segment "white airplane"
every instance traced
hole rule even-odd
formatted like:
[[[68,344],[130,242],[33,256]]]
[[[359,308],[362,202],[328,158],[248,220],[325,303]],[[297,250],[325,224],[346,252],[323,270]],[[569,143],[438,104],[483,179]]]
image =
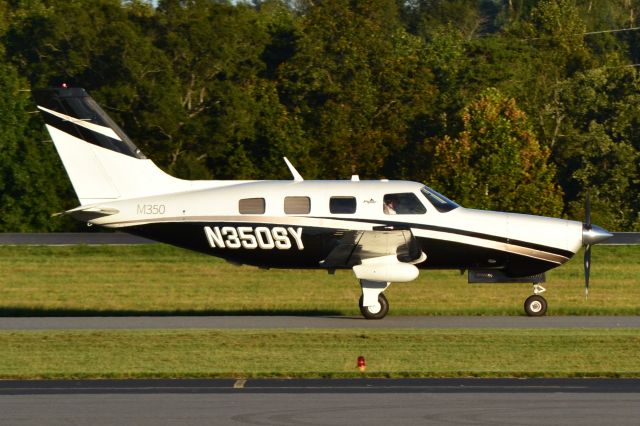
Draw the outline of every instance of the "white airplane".
[[[591,222],[588,204],[586,222],[511,213],[466,209],[419,182],[375,180],[360,181],[356,175],[351,180],[305,181],[288,160],[284,159],[293,176],[291,181],[186,181],[167,175],[144,155],[83,89],[62,87],[34,91],[34,97],[80,202],[80,206],[64,213],[79,220],[219,257],[236,264],[253,265],[265,268],[294,268],[325,269],[331,273],[338,269],[352,269],[362,288],[359,308],[367,319],[382,319],[390,308],[383,293],[392,282],[408,282],[418,278],[419,269],[446,269],[467,270],[470,283],[522,282],[533,284],[533,295],[525,300],[525,312],[531,316],[544,316],[548,304],[542,296],[545,271],[566,263],[584,244],[586,288],[588,292],[591,246],[613,236]]]

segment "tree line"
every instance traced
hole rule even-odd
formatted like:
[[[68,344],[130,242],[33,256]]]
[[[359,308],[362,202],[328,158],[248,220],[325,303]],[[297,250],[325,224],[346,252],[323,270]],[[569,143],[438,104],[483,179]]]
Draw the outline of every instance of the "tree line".
[[[390,178],[422,181],[467,207],[582,218],[585,198],[590,193],[594,222],[613,230],[640,230],[640,87],[639,0],[269,0],[250,3],[201,0],[122,1],[118,0],[0,0],[0,231],[45,231],[78,229],[70,220],[49,217],[52,213],[75,207],[77,201],[28,90],[64,83],[85,87],[144,152],[167,172],[186,179],[290,179],[281,157],[288,156],[306,179]]]

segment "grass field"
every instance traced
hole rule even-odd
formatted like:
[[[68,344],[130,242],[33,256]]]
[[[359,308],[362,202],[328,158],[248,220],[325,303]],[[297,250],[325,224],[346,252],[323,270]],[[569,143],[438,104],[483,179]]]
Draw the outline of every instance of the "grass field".
[[[0,332],[0,379],[19,378],[250,377],[359,377],[355,359],[362,354],[367,360],[366,377],[640,377],[640,329],[629,330],[374,330],[202,330],[12,331]],[[301,314],[335,314],[358,315],[356,303],[361,291],[351,271],[340,271],[334,277],[321,271],[269,270],[233,266],[217,259],[162,245],[141,246],[0,247],[0,315],[36,315]],[[640,247],[594,247],[590,299],[584,300],[581,256],[548,274],[549,314],[625,315],[640,314]],[[391,305],[391,315],[522,315],[522,302],[531,292],[530,285],[470,285],[456,271],[423,271],[416,282],[392,285],[387,292]]]
[[[602,377],[640,377],[640,330],[573,330],[564,330],[260,330],[73,331],[5,332],[0,333],[0,378],[50,379],[55,378],[169,378],[214,377],[237,378],[272,377]],[[364,375],[356,368],[357,357],[363,355],[368,365]]]
[[[140,246],[93,246],[47,247],[0,246],[0,315],[79,315],[102,314],[118,315],[135,314],[159,315],[180,313],[191,314],[334,314],[359,315],[357,305],[360,289],[352,271],[339,271],[333,276],[321,271],[281,270],[260,270],[249,266],[237,267],[214,258],[163,245]],[[545,296],[549,302],[549,315],[640,315],[640,247],[595,246],[593,250],[590,299],[585,300],[581,252],[567,264],[548,273]],[[522,303],[531,292],[531,285],[525,284],[468,285],[465,277],[454,271],[421,271],[420,279],[410,283],[393,284],[386,292],[391,304],[390,315],[523,315]]]

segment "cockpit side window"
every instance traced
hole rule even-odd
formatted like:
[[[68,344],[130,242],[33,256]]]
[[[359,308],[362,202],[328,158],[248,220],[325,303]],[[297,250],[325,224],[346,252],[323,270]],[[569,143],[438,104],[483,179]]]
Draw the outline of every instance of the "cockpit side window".
[[[383,209],[384,213],[389,215],[400,214],[422,214],[426,213],[426,209],[415,194],[411,193],[393,193],[389,194],[385,194],[383,200]]]

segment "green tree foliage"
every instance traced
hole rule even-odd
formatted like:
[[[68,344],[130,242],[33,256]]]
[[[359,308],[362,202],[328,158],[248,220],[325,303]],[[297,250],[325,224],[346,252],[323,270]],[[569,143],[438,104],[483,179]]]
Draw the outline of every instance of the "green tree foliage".
[[[419,34],[429,39],[435,33],[439,32],[446,27],[452,28],[466,39],[482,36],[496,31],[500,25],[504,15],[508,10],[508,2],[489,0],[415,0],[407,2],[403,11],[404,18],[410,30]]]
[[[69,229],[68,222],[48,218],[49,213],[73,207],[76,201],[62,167],[47,136],[26,89],[65,82],[87,88],[147,155],[167,171],[180,177],[235,179],[290,178],[280,157],[287,155],[307,178],[346,178],[354,172],[369,178],[423,179],[468,206],[568,216],[580,220],[587,192],[592,196],[594,221],[613,230],[640,229],[639,98],[640,31],[603,31],[639,27],[640,0],[362,0],[269,0],[250,3],[209,0],[11,0],[0,0],[0,195],[3,230]]]
[[[150,150],[157,153],[159,163],[165,166],[167,154],[172,148],[157,128],[156,116],[161,118],[163,125],[171,127],[177,114],[174,80],[170,62],[163,52],[153,45],[153,39],[142,32],[149,26],[147,13],[152,12],[151,7],[138,4],[123,7],[119,0],[100,0],[95,2],[77,1],[52,0],[45,2],[28,2],[29,7],[18,11],[20,18],[13,26],[7,37],[9,54],[27,76],[35,88],[63,82],[82,85],[105,106],[118,122],[123,123],[129,134],[143,150]]]
[[[63,210],[66,203],[60,196],[70,196],[69,184],[55,175],[56,170],[64,173],[51,143],[47,143],[48,137],[44,135],[41,122],[34,123],[29,113],[30,101],[28,91],[23,90],[27,85],[12,65],[0,62],[0,138],[0,232],[41,230],[42,231],[57,230],[70,225],[67,221],[51,220],[50,214]]]
[[[541,147],[527,121],[526,114],[517,107],[515,100],[504,97],[496,89],[488,89],[464,109],[462,114],[463,130],[455,139],[448,136],[435,142],[434,159],[431,177],[436,183],[464,205],[477,208],[536,213],[546,215],[559,215],[562,210],[562,194],[555,182],[555,169],[549,163],[549,150]]]
[[[40,230],[55,230],[70,226],[66,221],[50,221],[50,213],[63,210],[64,200],[60,196],[70,195],[68,182],[56,181],[49,164],[59,164],[52,145],[44,142],[45,138],[41,121],[34,124],[33,115],[29,114],[30,104],[27,82],[19,76],[18,69],[3,58],[6,51],[4,44],[0,42],[0,232]],[[8,2],[0,1],[0,41],[9,29],[14,18],[14,13]]]
[[[562,173],[561,179],[568,193],[569,211],[573,217],[582,212],[582,205],[587,193],[591,194],[594,206],[594,219],[612,229],[630,229],[637,220],[637,198],[628,194],[636,194],[639,177],[640,115],[640,82],[636,72],[629,68],[601,68],[577,74],[574,79],[562,85],[558,100],[558,115],[564,118],[558,127],[557,143],[554,147],[556,163],[561,167]]]
[[[155,126],[169,143],[168,169],[185,177],[245,178],[268,177],[283,177],[281,156],[285,155],[305,159],[308,155],[301,140],[299,126],[280,102],[275,81],[267,76],[268,66],[275,67],[273,56],[269,64],[265,63],[264,55],[272,41],[286,32],[287,20],[292,12],[277,3],[262,5],[266,22],[262,22],[256,10],[245,5],[234,6],[201,0],[189,2],[167,0],[160,2],[156,17],[157,32],[156,45],[169,56],[174,75],[180,110],[174,115],[171,128],[167,128],[165,115],[156,115]],[[271,49],[273,55],[278,49]]]
[[[402,176],[395,164],[387,164],[393,152],[402,150],[406,144],[411,122],[422,113],[430,110],[434,93],[430,71],[421,55],[424,45],[422,41],[404,30],[396,16],[395,2],[388,0],[372,0],[357,2],[342,0],[332,0],[309,6],[301,22],[301,31],[296,53],[283,68],[282,95],[291,112],[302,119],[305,137],[312,141],[317,157],[317,176],[328,178],[345,178],[354,173],[375,177],[384,169],[393,177]]]

